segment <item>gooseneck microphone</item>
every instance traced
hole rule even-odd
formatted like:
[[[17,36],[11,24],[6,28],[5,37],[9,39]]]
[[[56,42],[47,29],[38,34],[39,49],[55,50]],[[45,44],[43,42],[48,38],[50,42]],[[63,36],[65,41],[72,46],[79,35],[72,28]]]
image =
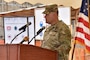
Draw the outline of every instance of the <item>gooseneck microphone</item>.
[[[16,37],[20,35],[22,33],[26,31],[26,26],[27,28],[30,24],[31,26],[31,22],[28,22],[28,23],[20,28],[19,27],[19,31],[22,30],[24,31],[22,31],[13,38],[10,43],[12,43]]]
[[[36,35],[28,42],[28,44],[38,35],[45,29],[45,26],[42,27],[42,28],[38,30]]]
[[[45,28],[45,26],[42,27],[42,28],[37,31],[37,35],[41,33]]]
[[[31,26],[31,22],[28,22],[28,23],[20,28],[19,27],[19,32],[21,30],[25,30],[27,26],[28,27],[30,24]]]

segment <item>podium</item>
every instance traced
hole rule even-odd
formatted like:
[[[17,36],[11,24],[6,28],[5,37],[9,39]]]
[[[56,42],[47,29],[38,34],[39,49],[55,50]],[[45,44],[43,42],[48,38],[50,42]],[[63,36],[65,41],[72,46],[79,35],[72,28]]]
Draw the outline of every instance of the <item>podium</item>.
[[[0,60],[58,60],[58,55],[56,51],[54,51],[46,49],[32,45],[22,44],[7,44],[3,45],[0,45]]]

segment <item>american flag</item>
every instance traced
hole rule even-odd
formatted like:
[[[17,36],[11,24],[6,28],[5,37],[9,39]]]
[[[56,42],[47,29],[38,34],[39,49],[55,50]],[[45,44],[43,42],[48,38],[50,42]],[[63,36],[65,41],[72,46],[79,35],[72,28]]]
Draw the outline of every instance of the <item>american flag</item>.
[[[88,10],[88,0],[82,0],[82,2],[79,14],[76,28],[75,38],[76,44],[78,43],[84,46],[85,46],[85,50],[90,53],[90,34],[89,23]]]

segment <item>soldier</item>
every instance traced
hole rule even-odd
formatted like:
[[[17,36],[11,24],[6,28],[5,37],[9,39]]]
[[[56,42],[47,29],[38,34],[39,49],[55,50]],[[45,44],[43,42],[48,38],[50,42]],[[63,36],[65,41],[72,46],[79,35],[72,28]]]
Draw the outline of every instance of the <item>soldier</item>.
[[[58,19],[58,6],[55,4],[51,5],[47,5],[45,8],[45,11],[42,13],[45,14],[46,23],[50,24],[50,25],[46,30],[44,33],[44,37],[42,42],[41,47],[49,49],[54,51],[55,50],[58,52],[59,56],[59,60],[68,60],[68,57],[71,46],[70,47],[71,41],[71,35],[69,27],[62,21]]]

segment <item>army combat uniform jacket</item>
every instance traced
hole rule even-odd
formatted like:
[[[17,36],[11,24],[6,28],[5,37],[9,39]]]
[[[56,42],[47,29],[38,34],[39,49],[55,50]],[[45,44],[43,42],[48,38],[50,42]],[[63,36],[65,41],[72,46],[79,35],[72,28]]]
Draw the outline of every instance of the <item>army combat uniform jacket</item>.
[[[51,49],[52,50],[56,50],[58,52],[59,56],[59,60],[68,60],[68,57],[70,49],[71,45],[70,47],[71,41],[71,34],[69,28],[64,22],[60,21],[58,21],[58,23],[54,25],[52,25],[46,29],[45,34],[44,32],[44,37],[42,43],[41,47],[42,46],[44,48]]]

